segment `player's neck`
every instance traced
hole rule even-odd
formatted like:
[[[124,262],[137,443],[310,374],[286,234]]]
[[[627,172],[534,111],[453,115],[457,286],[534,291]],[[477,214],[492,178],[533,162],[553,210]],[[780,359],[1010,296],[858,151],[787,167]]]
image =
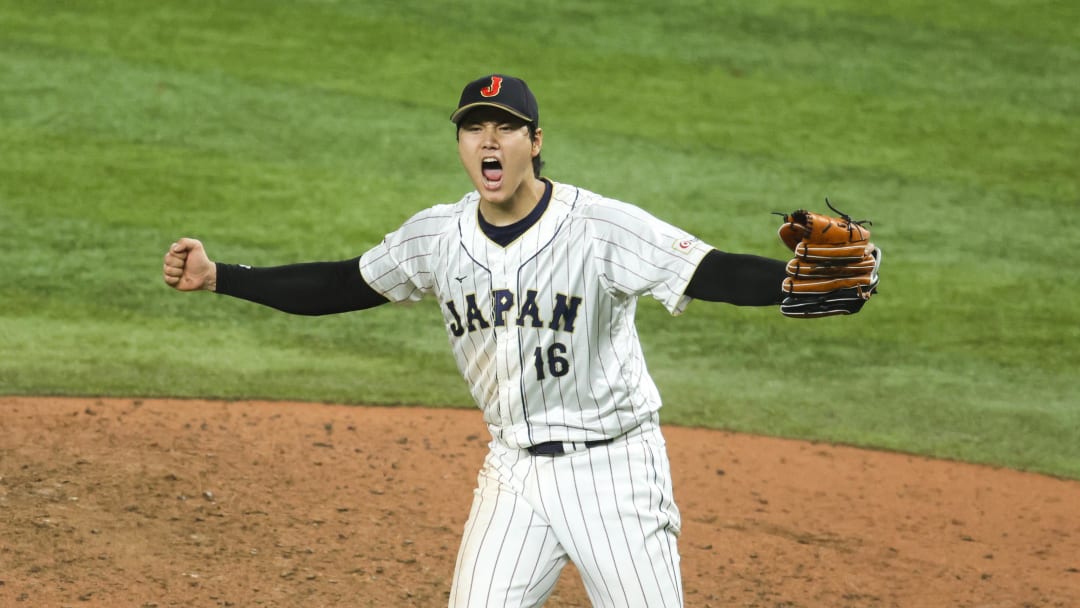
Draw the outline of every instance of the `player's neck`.
[[[509,199],[502,201],[494,202],[481,197],[480,204],[480,212],[485,220],[493,226],[507,226],[515,223],[526,217],[536,206],[545,192],[545,183],[536,177],[524,181]]]

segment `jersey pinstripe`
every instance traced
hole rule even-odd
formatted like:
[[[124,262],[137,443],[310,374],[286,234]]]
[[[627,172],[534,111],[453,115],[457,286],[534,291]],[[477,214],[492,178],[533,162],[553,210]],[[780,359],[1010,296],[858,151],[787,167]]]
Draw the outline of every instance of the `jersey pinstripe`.
[[[660,406],[660,396],[646,368],[634,323],[637,297],[648,295],[660,301],[671,314],[680,314],[691,300],[683,294],[694,270],[711,247],[636,207],[570,185],[555,183],[548,208],[534,226],[505,248],[487,238],[478,224],[479,195],[474,191],[455,204],[438,205],[420,212],[361,257],[360,270],[366,282],[393,302],[416,300],[430,294],[439,300],[455,360],[495,439],[514,449],[548,441],[585,441],[617,437],[647,420]]]
[[[566,563],[575,563],[594,608],[656,607],[677,608],[684,605],[677,540],[681,526],[681,517],[672,499],[669,462],[660,428],[651,420],[615,443],[556,457],[532,457],[524,450],[513,450],[493,441],[481,473],[459,553],[449,603],[450,607],[507,606],[532,607],[544,605]]]

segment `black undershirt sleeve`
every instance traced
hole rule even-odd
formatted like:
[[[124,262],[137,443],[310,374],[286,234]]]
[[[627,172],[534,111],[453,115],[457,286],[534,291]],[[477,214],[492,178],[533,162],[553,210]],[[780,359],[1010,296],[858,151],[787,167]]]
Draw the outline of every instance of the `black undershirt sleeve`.
[[[728,253],[713,249],[702,259],[685,292],[686,296],[707,301],[724,302],[742,306],[765,306],[779,304],[783,298],[782,284],[786,274],[786,262],[754,255]]]
[[[217,263],[217,292],[272,307],[287,313],[316,316],[366,309],[388,302],[386,298],[374,290],[363,278],[359,270],[359,258],[336,262],[315,262],[271,267],[255,268],[238,265]]]
[[[217,264],[217,293],[247,300],[293,314],[318,316],[366,309],[386,303],[387,299],[369,286],[359,272],[359,258],[337,262],[318,262],[258,268],[222,263]],[[725,253],[714,249],[708,253],[699,265],[686,290],[686,295],[693,298],[745,306],[763,306],[779,304],[783,297],[781,285],[786,274],[785,262],[753,255]]]

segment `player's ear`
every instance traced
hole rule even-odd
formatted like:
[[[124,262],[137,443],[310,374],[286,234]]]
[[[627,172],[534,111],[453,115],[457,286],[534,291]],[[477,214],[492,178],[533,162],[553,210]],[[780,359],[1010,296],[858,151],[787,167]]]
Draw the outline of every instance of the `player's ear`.
[[[542,139],[543,133],[541,128],[537,127],[533,133],[531,138],[532,140],[532,156],[535,157],[539,155],[541,151],[542,145]]]

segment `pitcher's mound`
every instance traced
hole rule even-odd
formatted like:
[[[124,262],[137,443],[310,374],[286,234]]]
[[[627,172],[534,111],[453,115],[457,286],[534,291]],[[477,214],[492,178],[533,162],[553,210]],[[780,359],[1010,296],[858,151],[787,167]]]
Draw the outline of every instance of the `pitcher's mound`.
[[[280,403],[0,397],[0,606],[380,606],[440,606],[446,603],[459,539],[488,437],[478,411]],[[1063,607],[1080,605],[1080,483],[1004,470],[850,448],[665,426],[684,527],[680,541],[687,606],[834,607]],[[590,606],[577,574],[569,568],[547,606]]]

